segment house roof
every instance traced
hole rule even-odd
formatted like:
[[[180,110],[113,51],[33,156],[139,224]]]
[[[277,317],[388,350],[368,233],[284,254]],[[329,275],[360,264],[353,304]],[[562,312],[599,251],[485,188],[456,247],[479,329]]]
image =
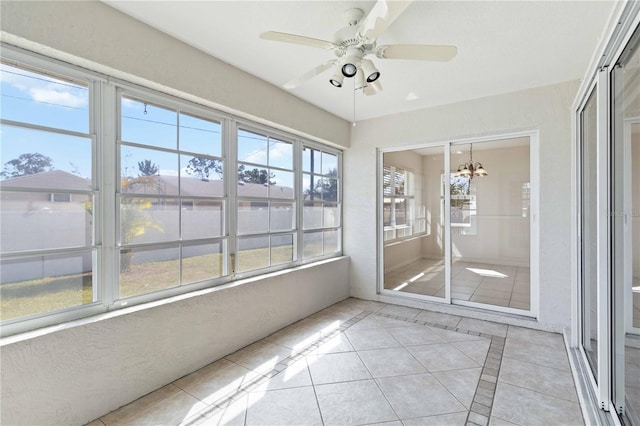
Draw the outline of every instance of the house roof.
[[[0,181],[0,188],[24,188],[35,189],[58,190],[62,191],[67,190],[80,190],[84,191],[91,190],[91,180],[86,178],[81,177],[65,171],[59,170],[53,170],[40,173],[27,175],[5,179]]]

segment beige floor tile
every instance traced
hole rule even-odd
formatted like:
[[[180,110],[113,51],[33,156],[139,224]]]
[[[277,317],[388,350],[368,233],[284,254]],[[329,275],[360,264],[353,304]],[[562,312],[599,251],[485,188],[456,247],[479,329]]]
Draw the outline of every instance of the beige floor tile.
[[[396,347],[400,347],[401,345],[387,330],[382,328],[383,329],[365,329],[359,330],[349,329],[345,332],[352,346],[357,350],[378,349]]]
[[[276,375],[265,380],[262,380],[260,385],[251,392],[274,390],[310,386],[312,385],[312,383],[308,367],[306,358],[301,358]]]
[[[309,355],[317,355],[333,353],[348,352],[355,350],[346,336],[342,331],[336,335],[327,340],[328,339],[323,339],[318,345],[317,349],[310,352]]]
[[[198,413],[207,408],[207,404],[190,395],[173,385],[168,385],[163,388],[105,416],[101,420],[108,426],[132,425],[141,424],[178,424],[187,420],[198,416]],[[160,399],[156,392],[163,394]]]
[[[347,352],[343,353],[307,356],[307,361],[314,385],[368,379],[372,378],[366,367],[356,352]]]
[[[395,421],[399,419],[377,385],[373,380],[358,381],[330,384],[316,386],[317,398],[325,425],[347,425],[366,424]]]
[[[432,344],[417,346],[412,346],[406,348],[429,372],[444,371],[480,367],[481,365],[459,350],[451,344],[446,343],[442,344]]]
[[[212,404],[236,394],[242,387],[258,381],[263,377],[254,371],[226,360],[221,360],[180,379],[174,382],[176,386],[208,404]]]
[[[509,422],[505,420],[499,418],[495,416],[491,416],[489,423],[489,426],[519,426],[514,423]]]
[[[502,337],[505,337],[507,332],[507,325],[497,323],[493,322],[469,318],[464,318],[459,322],[458,328],[479,332]]]
[[[400,419],[406,419],[461,412],[466,411],[465,407],[443,386],[429,373],[423,374],[376,379],[381,389]],[[430,395],[426,399],[425,395]]]
[[[379,311],[379,313],[397,316],[405,318],[413,318],[420,313],[420,309],[412,308],[403,306],[395,305],[388,305]]]
[[[404,419],[402,422],[404,426],[463,426],[466,424],[467,412],[461,412],[459,413],[448,414],[408,419]]]
[[[413,374],[426,373],[427,371],[405,348],[390,348],[388,349],[381,349],[362,351],[358,352],[359,357],[361,358],[368,370],[374,378]]]
[[[309,387],[275,390],[264,392],[250,393],[248,401],[248,406],[246,414],[246,425],[322,425],[322,421],[316,400],[314,389],[310,385]]]
[[[519,425],[568,425],[575,426],[584,424],[579,404],[562,399],[546,395],[527,389],[499,382],[497,387],[492,414],[497,417]]]
[[[430,311],[423,310],[417,315],[415,319],[425,321],[432,323],[437,324],[454,327],[456,327],[462,317],[458,316],[449,314]]]
[[[564,348],[558,348],[542,345],[519,339],[507,338],[505,344],[503,356],[539,365],[567,371],[570,370],[567,354]]]
[[[292,349],[294,352],[298,352],[318,342],[321,337],[321,332],[309,327],[298,326],[294,327],[288,327],[273,334],[264,339],[269,342]]]
[[[524,302],[512,301],[509,303],[509,307],[516,309],[529,310],[530,308],[530,303],[528,302]]]
[[[499,380],[502,382],[528,389],[551,396],[574,402],[578,402],[575,386],[571,372],[564,371],[514,359],[504,356],[502,361]]]
[[[468,409],[470,408],[478,383],[482,371],[481,367],[467,369],[436,372],[431,373],[452,395]]]
[[[416,325],[414,326],[406,327],[388,328],[387,331],[392,334],[394,338],[404,346],[412,346],[433,343],[441,343],[445,341],[442,338],[428,327],[423,325]]]
[[[255,370],[260,373],[264,374],[269,372],[281,361],[293,354],[293,350],[285,347],[269,343],[263,347],[258,351],[250,353],[235,360],[236,363],[251,370]]]
[[[85,426],[105,426],[105,424],[99,419],[97,419],[91,422],[86,424]]]
[[[562,335],[556,333],[546,332],[510,325],[506,338],[524,340],[533,343],[564,349],[565,347],[564,341]]]
[[[247,394],[236,400],[230,400],[219,407],[210,411],[203,415],[201,419],[194,424],[198,426],[216,426],[220,425],[231,426],[244,426],[245,424],[246,411],[248,404],[249,395]]]
[[[474,302],[488,305],[501,306],[509,306],[509,299],[503,299],[494,297],[486,296],[481,296],[473,295],[470,299],[471,302]]]
[[[479,364],[483,365],[485,361],[490,345],[490,340],[486,339],[479,339],[481,340],[464,341],[454,342],[452,343],[456,348],[475,361]]]
[[[430,329],[440,336],[444,341],[449,343],[454,342],[469,341],[486,339],[480,336],[476,336],[476,335],[457,332],[455,331],[447,330],[435,327],[430,327]]]

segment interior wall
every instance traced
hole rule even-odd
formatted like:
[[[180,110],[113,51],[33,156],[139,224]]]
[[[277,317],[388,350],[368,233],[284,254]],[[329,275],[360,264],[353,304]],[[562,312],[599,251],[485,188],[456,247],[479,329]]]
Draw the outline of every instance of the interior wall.
[[[86,423],[169,383],[310,314],[348,297],[348,258],[336,258],[314,266],[309,266],[215,289],[210,289],[175,298],[150,308],[135,307],[39,331],[2,339],[0,374],[2,379],[0,423],[10,425],[77,425]]]
[[[225,286],[154,303],[152,308],[139,306],[38,331],[5,338],[0,341],[1,357],[0,424],[84,424],[295,321],[348,297],[349,259],[339,258],[325,262]],[[99,1],[1,1],[0,6],[1,40],[7,43],[199,103],[340,147],[349,146],[351,124],[279,89],[129,17]]]
[[[232,113],[327,143],[348,148],[351,124],[274,86],[132,18],[98,0],[76,1],[4,1],[0,3],[1,41],[35,51],[119,78],[182,97],[191,95],[195,101]]]
[[[505,134],[509,132],[539,130],[540,198],[539,214],[540,246],[538,255],[540,262],[540,308],[538,320],[543,327],[558,330],[570,325],[571,305],[570,293],[571,205],[571,122],[570,107],[578,87],[577,80],[495,96],[379,118],[361,122],[353,129],[350,148],[344,156],[345,199],[350,201],[344,206],[344,225],[347,230],[344,237],[344,252],[351,257],[351,295],[368,299],[377,299],[376,275],[377,245],[376,190],[376,155],[378,148],[391,148],[483,136]]]

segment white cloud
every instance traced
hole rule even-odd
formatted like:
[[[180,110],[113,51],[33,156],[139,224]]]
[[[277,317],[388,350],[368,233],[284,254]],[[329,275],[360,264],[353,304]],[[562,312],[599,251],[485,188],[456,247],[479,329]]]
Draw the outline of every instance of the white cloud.
[[[88,101],[86,92],[84,93],[81,91],[70,88],[58,87],[31,87],[28,92],[32,99],[39,102],[43,102],[62,106],[78,108],[86,106]]]
[[[1,65],[0,81],[4,84],[7,84],[23,93],[35,102],[43,102],[62,106],[78,108],[87,106],[88,102],[88,90],[80,86],[76,86],[72,83],[6,65]]]

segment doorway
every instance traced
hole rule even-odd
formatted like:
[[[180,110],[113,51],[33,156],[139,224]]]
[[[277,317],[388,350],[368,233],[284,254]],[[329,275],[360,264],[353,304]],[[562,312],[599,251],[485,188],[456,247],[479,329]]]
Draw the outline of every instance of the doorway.
[[[439,143],[380,153],[381,177],[380,203],[381,216],[381,293],[390,295],[462,305],[527,316],[537,316],[537,285],[535,269],[537,240],[537,225],[535,219],[537,204],[537,182],[535,162],[537,157],[537,132],[525,133]]]

